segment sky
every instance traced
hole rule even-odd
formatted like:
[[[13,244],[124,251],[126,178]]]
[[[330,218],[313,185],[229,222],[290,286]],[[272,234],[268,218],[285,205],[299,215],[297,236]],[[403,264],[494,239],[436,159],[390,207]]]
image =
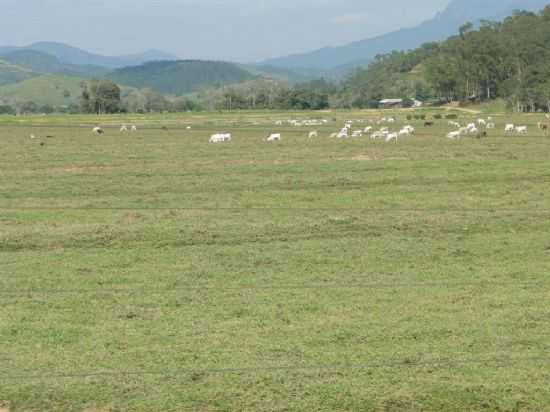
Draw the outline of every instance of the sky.
[[[70,0],[0,0],[0,45],[22,46],[38,41],[54,41],[67,43],[94,52],[106,55],[130,54],[158,48],[184,59],[208,59],[244,62],[256,62],[268,58],[309,51],[326,46],[337,46],[414,25],[432,17],[448,4],[448,0]]]

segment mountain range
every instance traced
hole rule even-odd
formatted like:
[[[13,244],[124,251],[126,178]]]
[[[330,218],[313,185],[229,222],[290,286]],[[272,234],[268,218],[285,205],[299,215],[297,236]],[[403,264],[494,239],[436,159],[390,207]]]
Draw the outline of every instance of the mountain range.
[[[310,52],[272,59],[263,62],[263,64],[275,67],[297,70],[310,69],[344,72],[354,67],[367,64],[377,55],[386,53],[396,50],[408,50],[418,47],[427,42],[438,41],[457,33],[460,26],[467,22],[478,23],[484,20],[501,20],[510,15],[516,10],[537,11],[550,4],[550,0],[452,0],[445,10],[439,13],[433,18],[422,23],[415,27],[400,30],[372,38],[358,41],[339,47],[327,47]]]
[[[143,53],[117,56],[105,56],[93,53],[71,46],[62,43],[50,42],[40,42],[22,47],[5,46],[0,48],[0,55],[5,55],[9,53],[25,51],[33,51],[48,55],[57,58],[60,63],[77,66],[95,66],[113,70],[122,67],[139,65],[149,61],[172,60],[178,60],[177,56],[158,50],[149,50]]]

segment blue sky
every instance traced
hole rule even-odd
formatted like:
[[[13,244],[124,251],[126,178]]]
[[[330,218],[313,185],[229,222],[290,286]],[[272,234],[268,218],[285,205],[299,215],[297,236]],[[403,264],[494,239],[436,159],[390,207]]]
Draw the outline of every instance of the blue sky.
[[[343,44],[413,25],[432,17],[446,6],[449,0],[208,0],[0,0],[0,39],[3,45],[22,45],[37,41],[54,41],[65,42],[96,52],[107,54],[126,54],[154,48],[171,52],[182,58],[216,59],[249,62],[323,47]]]

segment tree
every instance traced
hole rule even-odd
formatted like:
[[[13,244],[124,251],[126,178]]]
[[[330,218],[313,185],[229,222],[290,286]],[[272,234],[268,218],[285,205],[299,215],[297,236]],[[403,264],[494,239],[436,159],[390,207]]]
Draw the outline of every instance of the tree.
[[[1,106],[0,104],[0,115],[5,114],[7,114],[12,115],[16,113],[16,110],[11,106],[6,104],[2,104]]]
[[[109,80],[91,80],[88,84],[84,86],[81,98],[83,111],[90,113],[100,114],[111,113],[116,113],[120,111],[121,95],[121,90],[115,83]]]
[[[21,105],[20,110],[21,113],[28,114],[37,113],[39,110],[38,106],[35,102],[31,101],[27,101]]]

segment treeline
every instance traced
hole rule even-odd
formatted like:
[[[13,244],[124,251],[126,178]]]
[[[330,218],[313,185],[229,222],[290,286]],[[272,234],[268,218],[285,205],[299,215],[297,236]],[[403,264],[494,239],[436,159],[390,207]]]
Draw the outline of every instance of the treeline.
[[[396,52],[378,57],[367,69],[359,70],[344,82],[339,98],[341,106],[370,107],[382,98],[390,97],[411,98],[438,103],[457,101],[484,101],[500,98],[507,101],[511,109],[521,112],[542,110],[550,112],[550,6],[539,13],[517,12],[502,22],[483,21],[477,30],[470,22],[461,27],[458,35],[439,43],[431,43],[409,52]]]

